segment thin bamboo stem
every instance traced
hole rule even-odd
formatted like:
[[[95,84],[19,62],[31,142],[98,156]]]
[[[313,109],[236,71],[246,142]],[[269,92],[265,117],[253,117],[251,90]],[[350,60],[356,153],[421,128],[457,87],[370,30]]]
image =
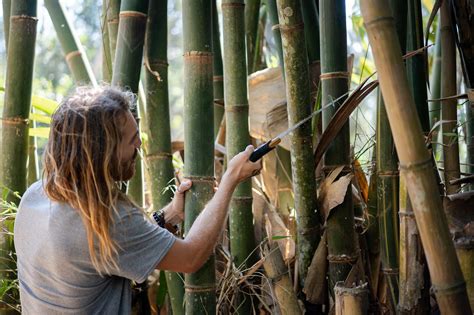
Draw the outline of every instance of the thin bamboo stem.
[[[427,259],[434,290],[442,313],[451,314],[465,314],[470,311],[465,285],[448,228],[446,216],[443,211],[434,175],[432,169],[431,159],[425,146],[420,122],[417,116],[415,105],[410,92],[402,59],[401,52],[390,11],[386,1],[376,0],[361,0],[361,9],[378,72],[380,83],[385,100],[387,113],[393,132],[395,143],[400,160],[400,165],[407,187]]]
[[[182,5],[183,9],[184,77],[184,107],[185,163],[184,176],[193,179],[193,185],[186,195],[185,200],[185,232],[189,231],[191,225],[213,195],[214,179],[214,143],[213,120],[213,85],[212,37],[212,10],[210,1],[204,1],[184,0]],[[185,274],[185,309],[188,314],[212,314],[216,313],[215,276],[214,257],[212,255],[202,268],[194,274]]]
[[[474,174],[474,114],[473,110],[474,106],[474,102],[470,101],[464,102],[464,108],[466,120],[465,125],[466,123],[466,136],[465,140],[466,144],[466,161],[467,165],[466,170],[467,173]],[[467,186],[468,190],[474,190],[474,184],[472,183]]]
[[[457,193],[460,187],[460,184],[451,184],[449,181],[460,178],[459,151],[457,125],[457,100],[449,100],[441,101],[442,119],[448,122],[442,124],[443,142],[444,176],[444,180],[447,194]],[[454,36],[452,28],[450,5],[448,1],[444,1],[441,7],[441,51],[442,55],[441,70],[442,74],[441,81],[441,98],[456,94],[456,53],[455,49]]]
[[[117,39],[119,26],[119,21],[120,17],[119,17],[121,2],[121,0],[107,0],[107,24],[109,36],[110,52],[111,55],[112,67],[114,62],[117,43]]]
[[[430,99],[441,99],[440,89],[441,91],[441,34],[440,30],[441,24],[439,21],[437,24],[436,36],[434,50],[432,65],[432,71],[430,79],[430,92],[431,90]],[[429,112],[430,126],[432,127],[436,122],[440,120],[441,108],[439,101],[429,102]],[[435,148],[435,144],[433,144],[433,151],[436,152]]]
[[[248,74],[252,74],[255,70],[256,64],[254,64],[254,59],[253,57],[257,48],[257,35],[259,19],[260,5],[261,0],[245,0],[245,31],[247,52],[247,56],[248,64],[247,63]]]
[[[54,26],[59,41],[62,47],[66,61],[77,85],[86,85],[88,84],[97,85],[95,77],[84,50],[79,40],[72,27],[72,25],[66,15],[64,9],[59,0],[45,0],[44,2]]]
[[[276,0],[267,0],[266,4],[268,9],[267,10],[272,27],[273,35],[274,42],[277,49],[278,62],[282,70],[284,76],[284,62],[281,36],[279,24],[278,12]]]
[[[102,80],[105,82],[110,82],[112,77],[112,61],[110,49],[110,41],[109,32],[107,24],[107,9],[109,4],[109,0],[102,0],[102,9],[100,26],[101,30],[102,38],[102,44],[101,48],[102,58]]]
[[[224,90],[223,67],[221,48],[220,37],[219,24],[217,8],[216,4],[217,0],[212,0],[213,38],[212,36],[213,44],[213,76],[214,110],[214,136],[217,137],[217,133],[219,132],[219,128],[225,112],[224,105]]]

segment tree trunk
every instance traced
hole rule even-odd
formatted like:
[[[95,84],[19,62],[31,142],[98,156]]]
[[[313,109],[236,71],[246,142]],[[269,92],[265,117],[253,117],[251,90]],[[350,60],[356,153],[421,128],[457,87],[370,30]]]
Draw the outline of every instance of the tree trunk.
[[[1,120],[2,141],[0,152],[0,186],[8,190],[6,201],[14,203],[18,206],[19,200],[12,192],[18,192],[21,196],[27,188],[28,134],[33,75],[37,21],[37,1],[15,0],[11,5],[7,66],[3,112]],[[13,241],[11,235],[5,231],[13,232],[13,220],[6,217],[0,219],[0,277],[8,282],[16,279]],[[19,304],[18,292],[9,292],[0,298],[0,314],[14,313],[8,304]]]
[[[210,1],[199,2],[192,0],[185,0],[182,5],[183,9],[184,77],[184,113],[185,163],[184,176],[193,180],[193,185],[186,195],[185,200],[185,231],[189,231],[191,225],[213,195],[214,185],[214,148],[213,115],[213,84],[212,37],[212,10]],[[215,277],[214,256],[211,256],[202,268],[194,274],[185,274],[185,309],[188,314],[216,314]]]
[[[432,161],[424,143],[420,121],[417,116],[415,105],[410,92],[402,59],[400,48],[389,8],[386,1],[376,0],[361,0],[361,9],[372,49],[382,91],[385,98],[386,108],[400,161],[400,167],[405,180],[426,254],[433,286],[441,312],[448,314],[465,314],[470,312],[470,308],[463,277],[455,252],[447,224],[446,216],[443,211],[434,175],[432,171]]]
[[[95,85],[97,84],[95,77],[83,48],[73,29],[69,20],[66,16],[63,7],[58,0],[45,0],[44,3],[47,9],[65,56],[66,61],[77,85],[86,85],[90,84]]]
[[[347,93],[349,76],[347,68],[346,20],[344,0],[320,0],[320,8],[321,72],[322,100],[322,107],[330,106],[323,113],[323,130],[327,127],[335,112],[345,100],[345,97],[331,106],[332,101]],[[327,221],[329,273],[329,286],[332,291],[337,281],[345,281],[349,272],[359,256],[358,242],[354,227],[354,216],[352,200],[352,191],[348,188],[343,203],[331,210],[331,214]],[[324,162],[324,172],[328,175],[335,167],[344,166],[343,175],[351,172],[351,165],[349,133],[349,123],[347,122],[326,152]]]
[[[451,180],[460,178],[459,151],[457,125],[457,101],[454,99],[449,100],[441,101],[442,120],[448,121],[442,124],[443,140],[444,179],[447,194],[453,194],[458,192],[460,184],[450,184]],[[441,7],[441,40],[442,66],[441,73],[443,74],[441,78],[441,97],[453,96],[457,94],[456,83],[456,55],[453,30],[452,31],[451,13],[449,1],[444,1]]]

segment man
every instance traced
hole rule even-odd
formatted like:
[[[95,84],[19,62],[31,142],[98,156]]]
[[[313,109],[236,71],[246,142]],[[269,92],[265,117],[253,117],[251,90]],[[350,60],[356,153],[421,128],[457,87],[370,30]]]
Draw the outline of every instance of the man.
[[[133,176],[137,151],[142,146],[136,122],[130,110],[131,101],[126,93],[110,88],[79,88],[76,93],[64,101],[53,116],[49,141],[44,153],[44,172],[42,180],[32,185],[25,193],[20,204],[15,224],[15,245],[17,254],[22,310],[24,314],[128,314],[131,310],[131,280],[143,283],[154,268],[189,273],[197,271],[210,256],[221,232],[226,218],[228,205],[233,191],[238,183],[259,172],[261,164],[248,161],[254,147],[250,146],[231,160],[215,195],[195,221],[185,239],[179,239],[147,218],[120,190],[117,183],[128,180]],[[171,204],[164,209],[164,220],[175,225],[183,218],[183,194],[192,184],[184,180]]]

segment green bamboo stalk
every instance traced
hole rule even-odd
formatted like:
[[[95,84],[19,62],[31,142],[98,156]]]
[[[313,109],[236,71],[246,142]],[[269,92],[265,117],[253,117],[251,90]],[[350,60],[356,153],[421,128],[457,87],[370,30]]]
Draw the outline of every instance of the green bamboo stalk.
[[[361,0],[361,9],[373,54],[383,95],[385,99],[386,108],[400,161],[400,167],[407,187],[429,267],[433,287],[441,313],[450,314],[467,314],[471,312],[462,273],[455,255],[455,251],[448,227],[446,216],[443,210],[432,167],[432,161],[424,142],[422,135],[421,124],[417,116],[415,105],[410,92],[402,59],[401,51],[390,10],[387,1],[379,0]]]
[[[269,16],[270,22],[272,26],[273,36],[274,41],[277,49],[278,59],[279,64],[282,69],[283,74],[284,76],[284,62],[281,35],[279,27],[279,22],[277,5],[276,2],[278,0],[266,0],[266,4],[268,9],[267,11]]]
[[[380,266],[381,262],[379,220],[379,214],[377,204],[377,189],[376,154],[374,149],[372,160],[372,167],[369,184],[368,199],[367,204],[369,216],[369,222],[366,234],[367,245],[368,249],[368,256],[370,264],[370,272],[369,279],[371,294],[371,302],[377,299]]]
[[[379,89],[379,94],[377,110],[376,147],[378,186],[378,201],[377,206],[380,212],[379,221],[380,227],[382,271],[387,278],[390,291],[390,296],[393,306],[396,307],[398,303],[399,287],[398,271],[399,265],[399,220],[398,216],[399,204],[399,182],[398,159],[384,103],[384,99]],[[392,0],[389,1],[394,17],[395,24],[402,53],[405,53],[407,14],[407,2],[403,1]]]
[[[0,151],[0,187],[5,188],[22,195],[27,187],[28,132],[28,122],[31,101],[37,21],[37,2],[32,0],[17,0],[12,2],[11,7],[6,80],[3,113],[1,121],[2,125],[2,147]],[[5,230],[12,232],[13,224],[13,219],[1,218],[0,223],[0,278],[11,282],[16,279],[15,268],[13,239]],[[15,312],[7,305],[19,303],[18,292],[11,295],[0,297],[0,314],[10,314]],[[9,193],[6,197],[7,201],[13,202],[18,205],[19,201],[13,194]]]
[[[203,1],[185,0],[182,5],[183,9],[184,77],[184,127],[185,149],[186,154],[185,161],[184,176],[193,180],[193,185],[186,195],[185,200],[185,232],[189,231],[193,222],[213,195],[214,179],[214,143],[213,120],[213,93],[212,28],[212,14],[211,1]],[[214,256],[211,256],[201,269],[195,273],[185,275],[185,305],[186,313],[193,314],[216,314],[215,277]]]
[[[37,140],[36,136],[30,136],[29,140],[28,157],[28,170],[27,185],[29,186],[38,180],[39,176],[39,167],[37,153]],[[36,121],[32,121],[32,127],[36,129],[37,125]],[[32,114],[34,111],[34,109],[32,109]]]
[[[4,31],[5,45],[6,50],[8,50],[9,29],[10,27],[10,18],[11,4],[11,0],[2,0],[3,14]]]
[[[400,209],[399,213],[400,221],[400,247],[399,270],[400,268],[399,281],[400,286],[398,310],[402,314],[425,314],[429,312],[430,308],[429,285],[429,275],[421,242],[415,220],[413,211],[403,177],[400,181]],[[423,55],[417,55],[406,61],[408,83],[413,97],[423,132],[426,136],[430,129],[428,108],[427,101],[427,75],[425,59]],[[406,47],[408,51],[416,50],[424,46],[423,39],[421,0],[408,0],[408,11],[407,36]]]
[[[473,110],[474,106],[474,102],[466,101],[464,104],[464,108],[466,120],[465,125],[466,123],[466,140],[465,138],[467,151],[466,164],[467,162],[466,172],[470,174],[474,174],[474,115]],[[467,190],[474,190],[474,184],[472,183],[467,185]]]
[[[148,6],[148,1],[132,0],[121,1],[118,36],[115,57],[113,68],[112,85],[127,89],[136,94],[138,93],[144,41]],[[142,181],[143,175],[142,166],[142,162],[138,156],[136,164],[136,173],[129,183],[128,193],[134,201],[141,207],[144,199],[143,192],[143,185]]]
[[[102,9],[100,26],[101,30],[102,38],[102,45],[101,49],[102,57],[102,80],[105,82],[110,82],[112,77],[112,61],[110,47],[110,41],[109,32],[107,24],[107,9],[109,4],[109,0],[102,0]]]
[[[152,202],[154,209],[161,209],[169,203],[173,196],[172,191],[165,188],[173,183],[174,171],[172,163],[171,136],[168,87],[167,31],[167,9],[168,1],[150,1],[149,5],[146,31],[145,60],[146,65],[145,80],[148,140],[146,150],[146,163],[150,177]],[[182,277],[178,273],[166,272],[166,282],[173,312],[175,315],[184,314],[183,302],[184,292]]]
[[[314,172],[308,170],[314,169],[311,122],[309,122],[292,132],[290,149],[291,157],[293,188],[295,199],[295,208],[297,212],[297,235],[299,283],[303,286],[309,266],[320,239],[319,222],[316,203],[316,182]],[[312,109],[310,98],[309,73],[307,58],[307,53],[302,25],[302,18],[300,0],[277,0],[280,26],[282,37],[285,69],[288,121],[290,127],[309,115]]]
[[[119,16],[121,4],[121,0],[107,0],[107,24],[109,36],[110,51],[112,63],[112,67],[115,60],[115,55],[117,44],[117,39],[119,27]]]
[[[321,84],[322,88],[322,107],[326,107],[329,103],[347,93],[349,76],[347,69],[347,58],[345,0],[320,0],[320,7]],[[337,281],[345,281],[348,274],[358,257],[357,237],[354,230],[354,216],[351,189],[348,189],[343,203],[333,209],[327,222],[329,273],[329,286],[332,290]],[[351,164],[350,155],[349,124],[346,123],[327,151],[324,162],[326,174],[339,165],[343,165],[345,169],[343,173],[350,172]],[[329,107],[323,113],[322,122],[324,130],[327,126],[335,112],[343,102],[344,98]]]
[[[246,0],[245,3],[245,32],[247,52],[247,70],[249,75],[255,71],[254,57],[253,57],[257,48],[257,33],[259,20],[260,4],[261,0]]]
[[[301,1],[302,13],[303,17],[304,27],[305,40],[308,53],[308,60],[309,64],[320,60],[320,56],[319,19],[315,1]]]
[[[260,6],[259,19],[257,31],[255,48],[252,56],[253,60],[254,67],[253,72],[255,72],[266,68],[266,62],[264,59],[264,54],[263,49],[265,37],[264,32],[265,34],[265,27],[267,19],[267,11],[265,6]]]
[[[430,79],[430,89],[431,93],[430,98],[433,99],[440,99],[441,79],[441,37],[440,39],[441,33],[440,31],[441,23],[438,21],[437,26],[435,44],[432,65],[432,71]],[[439,101],[433,101],[429,103],[429,112],[430,126],[432,127],[436,122],[440,120],[441,108]],[[433,144],[433,149],[435,153],[435,144]]]
[[[224,60],[224,88],[226,124],[226,144],[228,161],[246,147],[250,142],[248,118],[247,77],[245,52],[245,39],[246,33],[245,29],[244,0],[222,0],[224,44],[223,48]],[[251,180],[247,180],[236,187],[230,203],[229,228],[231,252],[236,266],[242,269],[250,267],[256,261],[256,256],[251,254],[255,247],[255,240],[253,231],[252,196]],[[251,302],[246,295],[240,294],[238,303],[240,307],[236,310],[240,314],[251,314]]]
[[[214,104],[214,136],[216,137],[218,133],[221,122],[224,116],[225,111],[224,106],[224,93],[223,70],[222,55],[221,51],[220,36],[218,15],[216,3],[217,0],[213,0],[212,3],[213,35],[212,39],[213,43],[213,82]]]
[[[454,99],[449,100],[441,101],[441,105],[442,119],[449,122],[443,123],[442,127],[443,139],[444,180],[447,194],[453,194],[458,192],[460,184],[450,184],[451,180],[460,178],[459,151],[457,125],[457,101]],[[456,85],[456,53],[451,18],[450,5],[446,0],[441,7],[441,49],[442,57],[441,70],[442,74],[441,83],[441,98],[457,94]]]
[[[77,85],[91,84],[96,85],[97,83],[88,60],[85,54],[85,52],[70,23],[68,18],[66,17],[63,6],[60,4],[59,0],[45,0],[44,3],[47,9],[65,56],[66,61]]]

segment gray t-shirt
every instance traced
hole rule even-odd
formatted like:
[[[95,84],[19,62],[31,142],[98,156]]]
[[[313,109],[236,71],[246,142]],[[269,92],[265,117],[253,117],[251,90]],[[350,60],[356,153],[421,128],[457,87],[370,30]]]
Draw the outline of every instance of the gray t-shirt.
[[[143,282],[173,245],[175,238],[171,233],[151,222],[137,209],[120,206],[110,236],[117,242],[119,254],[117,261],[118,268],[101,277],[91,263],[85,229],[78,212],[66,204],[51,201],[45,194],[41,182],[36,182],[23,195],[15,222],[14,237],[18,263],[18,275],[20,286],[20,295],[23,314],[129,314],[131,310],[131,280]]]

